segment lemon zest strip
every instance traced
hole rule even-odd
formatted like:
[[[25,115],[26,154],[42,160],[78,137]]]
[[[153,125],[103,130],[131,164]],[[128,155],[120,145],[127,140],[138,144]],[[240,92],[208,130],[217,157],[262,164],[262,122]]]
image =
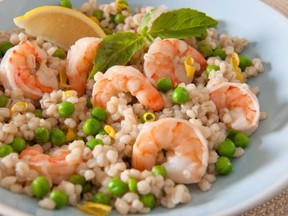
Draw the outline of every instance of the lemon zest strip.
[[[20,111],[26,111],[28,108],[28,103],[26,102],[17,102],[11,107],[10,112],[11,114],[15,114],[13,113],[17,112],[17,108],[18,106],[22,106],[24,108]]]
[[[113,127],[109,125],[105,125],[104,127],[104,131],[111,137],[114,138],[115,136],[115,131]]]
[[[193,66],[194,60],[191,55],[188,55],[185,59],[184,63],[186,74],[187,77],[189,78],[193,78],[196,70],[197,69]]]
[[[242,84],[244,82],[244,78],[238,66],[239,66],[240,62],[238,54],[235,52],[233,52],[231,56],[230,64],[231,62],[233,69],[234,73],[235,71],[236,77]]]
[[[84,202],[83,205],[77,205],[77,209],[78,208],[83,211],[90,214],[98,216],[106,216],[111,212],[112,208],[111,206],[98,203],[88,202]]]

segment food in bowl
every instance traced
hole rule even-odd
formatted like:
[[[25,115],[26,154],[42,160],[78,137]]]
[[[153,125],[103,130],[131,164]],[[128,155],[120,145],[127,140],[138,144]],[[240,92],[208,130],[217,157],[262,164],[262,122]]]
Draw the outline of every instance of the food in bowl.
[[[121,214],[150,212],[156,205],[173,208],[179,204],[190,202],[192,192],[188,186],[195,183],[203,191],[209,190],[218,175],[227,175],[233,171],[233,159],[242,156],[249,145],[249,137],[257,130],[260,120],[265,119],[265,113],[261,112],[256,94],[260,91],[257,87],[251,88],[247,83],[248,79],[264,71],[261,60],[240,54],[248,43],[247,39],[218,33],[216,20],[199,11],[187,8],[169,11],[165,6],[136,8],[134,13],[125,0],[100,5],[94,0],[83,4],[77,13],[66,0],[60,2],[60,6],[46,6],[33,9],[23,16],[13,19],[20,28],[1,33],[1,57],[0,128],[1,186],[16,193],[23,193],[38,199],[41,207],[49,209],[57,209],[67,205],[77,206],[81,209],[91,213],[95,210],[107,214],[113,207]],[[50,12],[66,17],[61,21],[68,26],[62,29],[40,28],[39,23],[52,24],[60,21],[47,19]],[[79,22],[79,30],[74,26],[71,33],[69,18]],[[92,31],[83,36],[84,28]]]

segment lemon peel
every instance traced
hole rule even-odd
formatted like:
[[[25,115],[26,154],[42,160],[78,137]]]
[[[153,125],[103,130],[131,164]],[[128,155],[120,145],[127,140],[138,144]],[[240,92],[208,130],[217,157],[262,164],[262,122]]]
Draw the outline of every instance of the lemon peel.
[[[115,131],[113,127],[109,125],[105,125],[104,127],[104,131],[111,137],[114,138],[115,136]]]
[[[112,208],[111,206],[98,203],[88,202],[84,202],[83,205],[77,205],[78,208],[83,211],[90,214],[98,216],[107,216],[111,212]]]
[[[75,129],[69,128],[68,129],[66,135],[66,141],[69,142],[73,141],[76,137],[77,133],[76,135]]]
[[[64,91],[63,94],[64,97],[72,97],[73,96],[73,92],[70,90],[66,90],[68,91]]]
[[[126,0],[117,0],[115,1],[117,6],[118,11],[125,10],[127,10],[130,14],[130,8]]]
[[[78,39],[85,37],[97,37],[101,38],[105,37],[105,33],[97,23],[87,16],[80,12],[73,9],[63,7],[59,6],[40,6],[29,11],[23,15],[14,18],[13,21],[19,28],[23,28],[27,33],[37,37],[37,36],[41,36],[45,40],[50,42],[67,51]]]
[[[60,71],[59,75],[60,81],[60,86],[61,84],[62,88],[69,89],[70,87],[71,86],[67,84],[67,80],[68,80],[66,73],[66,72],[67,71],[64,70]]]
[[[189,78],[193,78],[196,70],[197,69],[193,66],[194,60],[192,57],[193,56],[188,55],[185,59],[184,63],[186,74],[187,77]]]
[[[21,109],[21,111],[25,111],[28,109],[28,103],[26,102],[17,102],[11,107],[10,111],[11,115],[18,111],[20,111],[19,109]]]
[[[230,64],[231,62],[233,69],[234,73],[235,71],[236,77],[242,84],[244,82],[244,78],[238,66],[239,66],[240,62],[238,54],[235,52],[233,52],[231,56]]]

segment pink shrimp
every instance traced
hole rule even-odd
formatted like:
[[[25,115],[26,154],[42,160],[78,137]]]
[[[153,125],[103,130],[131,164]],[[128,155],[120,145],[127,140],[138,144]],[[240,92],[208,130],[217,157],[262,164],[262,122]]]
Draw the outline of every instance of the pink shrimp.
[[[214,87],[210,90],[210,99],[214,102],[222,120],[226,123],[227,127],[236,129],[244,132],[248,135],[250,135],[258,128],[260,116],[260,112],[259,103],[257,98],[253,92],[251,92],[246,84],[234,83],[230,83],[226,82],[218,85]],[[231,121],[225,122],[223,119],[223,112],[228,110],[231,117]]]
[[[82,96],[85,92],[87,80],[88,75],[91,70],[93,66],[93,61],[96,54],[96,51],[101,41],[101,38],[87,37],[86,38],[82,38],[77,41],[76,42],[70,49],[68,52],[67,59],[67,68],[66,72],[69,83],[70,88],[78,92],[78,96]]]
[[[208,151],[207,142],[200,131],[196,126],[185,120],[172,118],[164,118],[152,123],[146,123],[137,137],[134,146],[133,144],[132,161],[132,167],[141,170],[150,170],[156,163],[157,156],[162,149],[166,150],[167,161],[163,165],[167,171],[168,177],[178,183],[183,183],[187,184],[199,182],[203,176],[205,174],[208,162]]]
[[[187,56],[191,56],[196,62],[200,64],[202,70],[206,69],[207,63],[204,57],[197,50],[190,46],[185,42],[181,40],[175,39],[165,39],[163,40],[155,41],[149,48],[148,52],[144,56],[144,72],[152,84],[155,86],[157,85],[157,81],[162,78],[169,78],[172,82],[174,86],[182,82],[187,84],[192,82],[194,76],[187,76],[185,69],[184,62]]]
[[[105,107],[108,102],[112,96],[117,96],[119,92],[129,92],[138,99],[140,103],[144,105],[148,109],[156,111],[163,108],[164,104],[163,98],[159,92],[140,71],[130,66],[114,66],[109,68],[104,75],[105,78],[100,81],[95,83],[93,87],[92,98],[92,104],[95,106],[100,106]]]
[[[38,46],[28,41],[22,41],[21,43],[8,50],[2,60],[0,74],[3,86],[7,89],[17,89],[23,92],[24,96],[34,100],[41,98],[44,93],[48,93],[55,89],[58,89],[58,82],[56,73],[50,69],[46,65],[46,59],[47,57],[45,52],[41,50]]]
[[[66,158],[72,151],[65,149],[58,149],[54,151],[51,155],[44,154],[43,148],[39,145],[35,145],[26,148],[20,153],[19,158],[28,162],[29,166],[48,178],[55,184],[59,184],[61,181],[65,180],[75,173],[78,166],[81,162],[83,158],[77,158],[77,160],[71,161],[68,162]]]

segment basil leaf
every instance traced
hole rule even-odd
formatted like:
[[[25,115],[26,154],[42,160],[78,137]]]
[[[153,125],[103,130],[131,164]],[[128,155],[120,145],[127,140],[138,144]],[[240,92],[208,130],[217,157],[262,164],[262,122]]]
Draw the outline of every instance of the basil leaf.
[[[119,32],[105,37],[102,41],[97,49],[96,55],[94,59],[94,65],[92,70],[89,76],[92,80],[95,74],[95,73],[99,71],[104,72],[109,68],[115,65],[126,65],[134,54],[145,45],[147,39],[143,36],[138,35],[134,33],[128,32]]]
[[[208,27],[212,27],[217,26],[218,22],[204,13],[199,11],[187,8],[183,8],[181,9],[169,11],[160,15],[153,23],[148,33],[154,38],[158,37],[165,38],[172,38],[170,37],[181,39],[191,36],[197,37],[202,35],[206,31]]]
[[[147,33],[148,27],[149,24],[153,17],[153,13],[157,10],[154,8],[144,15],[139,26],[139,31],[141,35],[145,35]]]

